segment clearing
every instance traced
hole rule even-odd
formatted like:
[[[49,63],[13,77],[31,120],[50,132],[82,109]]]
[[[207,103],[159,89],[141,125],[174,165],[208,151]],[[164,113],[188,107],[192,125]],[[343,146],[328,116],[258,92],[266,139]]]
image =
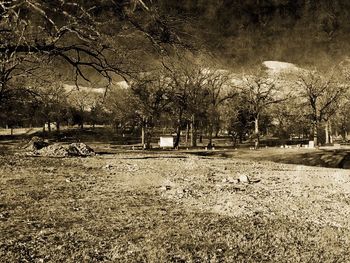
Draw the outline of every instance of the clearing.
[[[257,158],[263,153],[243,151],[227,156],[220,155],[204,156],[183,152],[160,151],[156,152],[126,151],[119,150],[111,154],[104,154],[83,158],[79,157],[59,158],[24,156],[15,152],[0,157],[0,262],[350,262],[350,170],[277,163]],[[250,182],[245,182],[248,176]]]

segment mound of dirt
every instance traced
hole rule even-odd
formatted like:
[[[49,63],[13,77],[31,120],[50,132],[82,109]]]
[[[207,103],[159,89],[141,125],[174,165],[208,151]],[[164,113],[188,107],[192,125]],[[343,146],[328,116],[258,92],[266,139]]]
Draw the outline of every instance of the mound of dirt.
[[[59,157],[78,156],[94,156],[95,154],[94,150],[87,145],[83,143],[72,143],[67,145],[67,144],[56,143],[51,145],[50,145],[41,149],[35,152],[38,155],[52,157]]]
[[[44,141],[44,139],[40,137],[36,136],[35,136],[26,144],[25,144],[23,148],[30,151],[36,151],[48,146],[49,144],[48,142]]]

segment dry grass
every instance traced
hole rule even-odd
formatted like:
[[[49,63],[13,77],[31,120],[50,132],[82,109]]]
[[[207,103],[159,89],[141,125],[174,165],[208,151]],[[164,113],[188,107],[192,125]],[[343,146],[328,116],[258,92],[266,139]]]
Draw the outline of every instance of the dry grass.
[[[0,262],[348,262],[350,257],[350,231],[349,224],[350,198],[348,172],[321,168],[302,168],[292,165],[285,165],[262,162],[258,163],[232,159],[195,157],[186,155],[174,156],[122,154],[84,158],[25,158],[18,156],[0,156]],[[235,178],[242,172],[262,182],[247,185],[230,183],[222,179]],[[318,180],[306,180],[305,175]]]

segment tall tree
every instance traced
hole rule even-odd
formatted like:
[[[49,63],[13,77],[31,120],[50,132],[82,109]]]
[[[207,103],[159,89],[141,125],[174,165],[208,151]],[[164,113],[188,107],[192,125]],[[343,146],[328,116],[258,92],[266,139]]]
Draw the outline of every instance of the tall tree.
[[[45,130],[46,123],[48,128],[48,132],[51,132],[51,124],[55,122],[57,131],[59,131],[61,122],[64,118],[63,113],[64,113],[64,109],[68,108],[67,94],[63,86],[58,83],[53,83],[49,86],[43,87],[39,87],[35,89],[36,94],[35,96],[39,105],[38,105],[41,118],[43,121],[43,129]]]
[[[79,89],[75,89],[69,92],[68,97],[67,95],[68,102],[70,106],[74,111],[75,109],[75,115],[78,117],[80,128],[83,128],[85,123],[87,119],[87,115],[91,113],[94,109],[96,107],[100,104],[103,99],[104,93],[101,93],[100,90],[96,90],[92,88],[84,87],[84,90],[83,88]]]
[[[179,146],[182,125],[184,120],[190,125],[191,137],[191,146],[197,146],[197,135],[198,117],[206,113],[206,109],[208,105],[208,91],[206,87],[208,79],[206,74],[207,70],[193,60],[186,58],[182,58],[171,62],[170,65],[163,64],[167,70],[167,78],[169,79],[172,90],[171,94],[172,110],[176,118],[176,131],[177,135],[175,141],[175,146]]]
[[[220,125],[220,106],[225,102],[230,99],[235,98],[238,94],[234,82],[233,76],[227,71],[218,69],[209,68],[203,72],[206,78],[206,83],[205,87],[207,94],[208,105],[207,106],[208,122],[209,144],[211,147],[212,143],[212,138],[215,125],[216,127],[216,133],[217,135]]]
[[[136,106],[135,110],[139,116],[140,121],[142,130],[142,144],[145,149],[149,149],[151,145],[152,132],[155,124],[159,120],[161,115],[167,108],[170,103],[170,96],[169,98],[170,91],[169,80],[165,77],[160,74],[147,74],[132,83],[130,87],[132,94],[136,100],[134,105]]]
[[[336,105],[339,101],[343,95],[346,88],[346,86],[338,80],[334,69],[328,72],[322,72],[315,70],[300,70],[298,74],[298,79],[297,83],[300,89],[300,96],[305,99],[305,102],[309,109],[311,119],[313,128],[313,140],[315,145],[318,145],[319,141],[319,136],[318,132],[320,127],[320,124],[324,121],[328,121],[331,116],[333,116],[337,109]]]
[[[251,74],[247,74],[243,76],[242,85],[242,92],[244,100],[249,106],[250,111],[254,118],[254,126],[255,148],[259,148],[260,138],[260,130],[259,128],[261,115],[270,105],[274,104],[279,103],[287,99],[287,94],[283,94],[278,86],[278,79],[274,76],[269,75],[264,69],[259,69]]]

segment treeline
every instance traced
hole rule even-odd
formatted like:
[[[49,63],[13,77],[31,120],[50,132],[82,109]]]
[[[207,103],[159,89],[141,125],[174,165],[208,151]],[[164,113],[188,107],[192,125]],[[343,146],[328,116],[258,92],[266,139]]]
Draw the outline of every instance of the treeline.
[[[43,131],[50,132],[54,129],[59,132],[62,125],[69,126],[77,125],[83,129],[85,123],[91,125],[102,124],[107,124],[109,117],[103,104],[103,100],[104,94],[93,89],[79,89],[73,86],[66,86],[61,83],[52,83],[44,87],[27,88],[22,90],[14,89],[7,93],[6,99],[0,106],[0,127],[11,129],[21,127],[42,127]]]
[[[267,135],[282,139],[299,138],[314,140],[315,145],[329,143],[336,139],[347,140],[347,133],[350,126],[350,119],[347,114],[349,107],[347,67],[343,65],[324,71],[302,69],[294,67],[276,72],[263,66],[245,73],[237,74],[213,67],[206,67],[202,64],[181,63],[177,62],[166,66],[164,70],[148,74],[130,84],[129,89],[114,87],[108,96],[108,107],[114,118],[114,123],[120,127],[140,127],[142,131],[142,143],[148,148],[152,137],[153,130],[164,129],[175,135],[175,147],[179,145],[182,132],[186,137],[186,141],[190,140],[192,146],[196,146],[197,139],[203,135],[207,136],[211,145],[213,137],[221,133],[229,134],[235,143],[250,139],[255,141],[255,146],[259,147],[261,137]]]
[[[348,114],[350,107],[348,86],[349,76],[345,63],[328,71],[308,70],[290,66],[281,70],[274,70],[263,65],[244,73],[237,73],[212,66],[207,61],[190,59],[178,59],[172,58],[154,71],[140,74],[122,85],[115,83],[103,92],[99,89],[83,87],[79,90],[72,86],[54,82],[49,86],[40,86],[13,93],[2,105],[0,119],[1,126],[13,127],[44,126],[49,133],[52,122],[58,131],[61,125],[79,125],[82,129],[85,124],[94,124],[112,125],[119,134],[131,133],[140,137],[145,148],[150,148],[154,133],[175,136],[175,147],[179,146],[183,134],[192,147],[205,135],[210,146],[214,137],[224,134],[232,137],[233,143],[240,143],[250,138],[258,148],[262,137],[273,137],[283,139],[297,138],[314,140],[315,144],[333,143],[333,139],[347,140],[347,133],[350,128],[350,118]],[[277,67],[287,65],[283,63],[277,63]]]

